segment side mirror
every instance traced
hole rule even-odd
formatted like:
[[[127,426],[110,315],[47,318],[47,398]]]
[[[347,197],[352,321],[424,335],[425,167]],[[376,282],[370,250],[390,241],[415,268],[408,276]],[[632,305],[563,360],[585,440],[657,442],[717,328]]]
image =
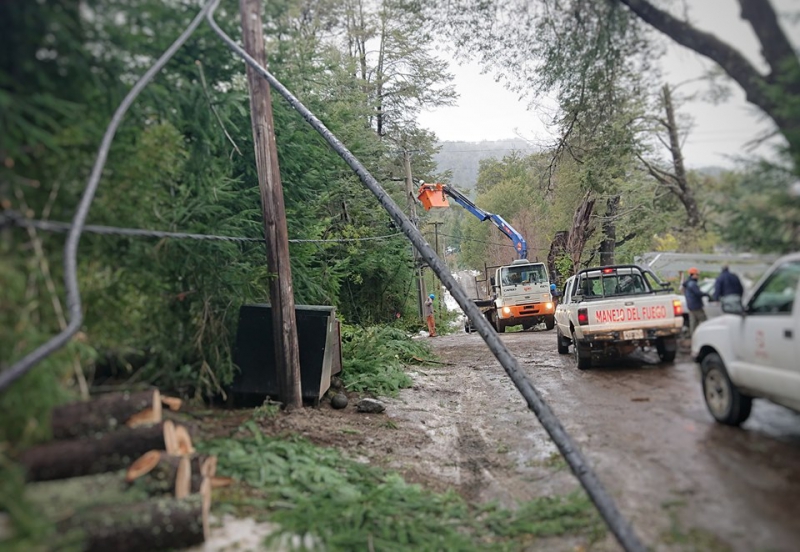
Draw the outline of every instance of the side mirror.
[[[744,313],[744,309],[741,300],[741,296],[737,295],[731,295],[721,298],[721,310],[725,313],[732,314],[736,314],[740,315]]]
[[[495,279],[494,277],[490,277],[490,282],[491,286],[495,287],[496,285]]]

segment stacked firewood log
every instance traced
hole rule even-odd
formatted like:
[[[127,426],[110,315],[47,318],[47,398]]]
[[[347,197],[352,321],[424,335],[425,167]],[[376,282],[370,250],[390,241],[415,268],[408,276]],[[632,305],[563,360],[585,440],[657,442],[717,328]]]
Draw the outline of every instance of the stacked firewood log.
[[[162,396],[157,389],[139,392],[111,393],[87,402],[68,404],[54,409],[52,416],[53,441],[28,449],[18,459],[27,472],[26,495],[58,529],[53,538],[53,550],[82,541],[86,551],[129,551],[177,549],[201,543],[207,538],[212,485],[225,483],[225,478],[216,478],[217,457],[197,454],[192,444],[191,428],[166,418],[165,411],[178,411],[181,407],[180,399]]]

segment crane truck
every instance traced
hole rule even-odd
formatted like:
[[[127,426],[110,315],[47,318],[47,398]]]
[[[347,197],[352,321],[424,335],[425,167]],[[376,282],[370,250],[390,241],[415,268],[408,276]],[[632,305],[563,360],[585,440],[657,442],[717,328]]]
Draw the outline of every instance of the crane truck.
[[[555,324],[553,299],[550,292],[550,282],[546,265],[540,262],[527,261],[527,244],[525,238],[504,219],[499,215],[488,212],[478,207],[466,196],[451,186],[440,183],[425,183],[420,181],[420,187],[417,196],[425,209],[448,207],[448,196],[481,221],[489,221],[511,240],[519,258],[506,265],[485,268],[487,277],[489,269],[494,269],[494,275],[485,279],[487,283],[487,299],[476,298],[475,302],[487,319],[500,334],[508,327],[521,324],[525,330],[543,322],[548,330],[552,330]],[[468,322],[465,328],[469,332],[471,328]]]

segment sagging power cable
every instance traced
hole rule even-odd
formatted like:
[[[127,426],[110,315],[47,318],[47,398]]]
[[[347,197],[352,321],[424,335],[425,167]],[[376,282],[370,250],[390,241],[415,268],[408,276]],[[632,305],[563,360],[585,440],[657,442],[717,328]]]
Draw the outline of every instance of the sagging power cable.
[[[265,242],[264,238],[257,238],[176,232],[97,225],[84,225],[83,232],[105,235],[114,235],[160,239],[166,238],[175,239],[187,239],[205,241],[245,242]],[[50,221],[31,219],[23,217],[18,213],[12,211],[0,215],[0,228],[7,220],[9,224],[21,227],[31,227],[46,231],[57,232],[67,232],[74,228],[72,224],[64,222]],[[403,235],[400,231],[392,234],[354,238],[308,239],[294,238],[287,240],[291,243],[344,243],[391,239]]]
[[[105,132],[86,186],[73,219],[64,248],[64,280],[69,321],[66,328],[4,371],[0,372],[0,393],[13,382],[25,374],[40,361],[66,344],[73,335],[79,330],[83,320],[81,301],[77,278],[77,251],[80,238],[106,162],[111,144],[125,114],[139,94],[188,39],[200,24],[215,2],[208,1],[183,32],[133,86],[116,110]]]
[[[220,0],[212,0],[212,7],[207,16],[208,23],[232,51],[241,57],[260,75],[318,132],[357,175],[366,188],[370,190],[442,282],[470,320],[546,430],[614,535],[625,550],[638,552],[646,550],[628,522],[621,514],[610,496],[574,442],[538,391],[528,379],[513,356],[475,304],[457,282],[447,267],[413,224],[376,180],[361,163],[328,128],[284,86],[221,29],[213,18]]]

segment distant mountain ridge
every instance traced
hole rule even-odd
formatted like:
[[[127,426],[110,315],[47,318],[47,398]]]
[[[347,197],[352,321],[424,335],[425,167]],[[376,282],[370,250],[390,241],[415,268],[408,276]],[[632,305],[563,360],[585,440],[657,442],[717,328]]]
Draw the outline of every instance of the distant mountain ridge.
[[[440,143],[441,150],[433,156],[437,164],[437,172],[452,171],[451,183],[458,189],[467,190],[473,189],[477,181],[480,160],[491,158],[501,159],[515,151],[528,154],[538,150],[523,139],[514,138],[503,140],[472,142],[462,141],[445,141]]]
[[[525,154],[535,153],[540,150],[521,138],[475,142],[461,141],[444,141],[439,143],[441,150],[433,157],[437,164],[437,172],[442,173],[448,170],[452,171],[451,185],[461,190],[470,191],[474,188],[477,181],[480,161],[488,158],[501,159],[515,151]],[[690,169],[709,176],[716,176],[728,169],[718,166],[703,166]]]

